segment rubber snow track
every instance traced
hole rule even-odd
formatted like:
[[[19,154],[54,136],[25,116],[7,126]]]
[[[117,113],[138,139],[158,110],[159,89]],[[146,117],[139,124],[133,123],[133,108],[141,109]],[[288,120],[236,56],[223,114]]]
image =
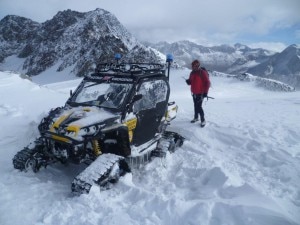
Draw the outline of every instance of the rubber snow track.
[[[15,169],[18,169],[22,171],[27,169],[26,166],[27,168],[26,164],[27,164],[29,160],[36,151],[35,149],[24,148],[24,149],[20,151],[14,156],[13,160],[13,164]]]
[[[106,184],[106,182],[102,182],[108,177],[114,166],[117,162],[118,163],[125,158],[123,157],[112,154],[105,154],[101,155],[94,161],[82,172],[77,176],[76,177],[72,183],[72,192],[80,194],[84,193],[88,193],[92,185],[97,183],[101,186]]]

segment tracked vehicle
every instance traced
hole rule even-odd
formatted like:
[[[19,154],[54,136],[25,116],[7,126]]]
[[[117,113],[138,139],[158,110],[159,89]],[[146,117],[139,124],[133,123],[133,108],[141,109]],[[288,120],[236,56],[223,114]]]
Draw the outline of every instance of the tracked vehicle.
[[[70,92],[70,96],[65,105],[51,110],[47,116],[43,118],[38,127],[40,134],[36,141],[17,153],[13,159],[14,168],[23,171],[31,169],[36,173],[42,167],[58,162],[65,163],[73,162],[77,164],[84,163],[88,166],[74,178],[71,187],[73,193],[88,193],[92,185],[96,184],[103,188],[108,188],[114,183],[118,181],[119,177],[131,171],[134,167],[139,168],[141,164],[147,163],[154,157],[164,157],[168,151],[173,152],[177,147],[182,145],[184,138],[176,133],[167,131],[167,127],[176,116],[178,106],[173,102],[169,102],[170,88],[169,84],[170,66],[172,59],[169,55],[166,65],[139,63],[108,63],[98,65],[95,73],[86,76],[74,92]]]

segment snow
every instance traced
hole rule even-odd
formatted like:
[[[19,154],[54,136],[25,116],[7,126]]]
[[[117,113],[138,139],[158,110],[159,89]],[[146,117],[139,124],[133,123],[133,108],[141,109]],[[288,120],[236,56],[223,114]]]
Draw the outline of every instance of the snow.
[[[2,71],[4,66],[4,70],[15,71],[22,71],[23,73],[23,65],[26,59],[17,57],[17,55],[11,55],[13,56],[6,57],[3,63],[0,63],[0,64]]]
[[[77,77],[70,72],[73,70],[73,67],[71,66],[65,69],[63,73],[57,71],[58,67],[62,64],[61,60],[54,65],[38,75],[39,76],[33,76],[31,77],[33,81],[39,84],[45,84],[54,83],[62,81],[71,80],[78,80],[78,77]]]
[[[175,153],[167,155],[166,159],[156,159],[138,170],[126,175],[110,190],[102,191],[95,185],[89,194],[76,197],[70,194],[72,180],[83,168],[78,165],[51,165],[37,173],[16,171],[13,167],[12,158],[17,152],[34,140],[38,134],[37,125],[50,109],[64,104],[69,95],[69,91],[75,89],[81,79],[64,81],[62,77],[72,79],[66,75],[57,78],[35,77],[37,84],[12,73],[0,72],[0,122],[2,126],[0,133],[0,225],[28,224],[43,225],[121,224],[146,225],[158,224],[171,225],[193,224],[210,225],[281,225],[300,225],[300,92],[274,92],[259,88],[252,82],[244,82],[234,79],[211,76],[212,84],[209,95],[216,99],[203,102],[207,123],[206,127],[200,128],[200,123],[190,124],[193,115],[192,98],[182,76],[188,77],[189,70],[171,71],[171,101],[175,100],[179,107],[177,117],[171,124],[170,128],[186,136],[186,141]]]

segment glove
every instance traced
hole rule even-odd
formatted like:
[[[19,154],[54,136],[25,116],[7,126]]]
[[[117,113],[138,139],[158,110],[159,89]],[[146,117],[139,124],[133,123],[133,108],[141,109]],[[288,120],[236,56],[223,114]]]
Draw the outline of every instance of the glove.
[[[186,79],[187,86],[188,85],[190,85],[191,84],[189,79]]]
[[[207,93],[203,93],[202,96],[203,98],[207,97]]]

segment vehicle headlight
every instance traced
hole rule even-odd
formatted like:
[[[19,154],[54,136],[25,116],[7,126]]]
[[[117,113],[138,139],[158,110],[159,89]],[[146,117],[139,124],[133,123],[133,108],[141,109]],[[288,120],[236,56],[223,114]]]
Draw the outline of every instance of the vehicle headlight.
[[[92,130],[94,131],[98,131],[99,127],[97,125],[93,125],[95,126],[92,126]]]
[[[97,132],[99,128],[97,127],[99,126],[94,125],[93,126],[87,127],[85,127],[80,130],[80,134],[83,135],[91,135]]]
[[[83,127],[83,131],[87,134],[90,132],[90,128],[89,127],[85,127],[84,129]]]

